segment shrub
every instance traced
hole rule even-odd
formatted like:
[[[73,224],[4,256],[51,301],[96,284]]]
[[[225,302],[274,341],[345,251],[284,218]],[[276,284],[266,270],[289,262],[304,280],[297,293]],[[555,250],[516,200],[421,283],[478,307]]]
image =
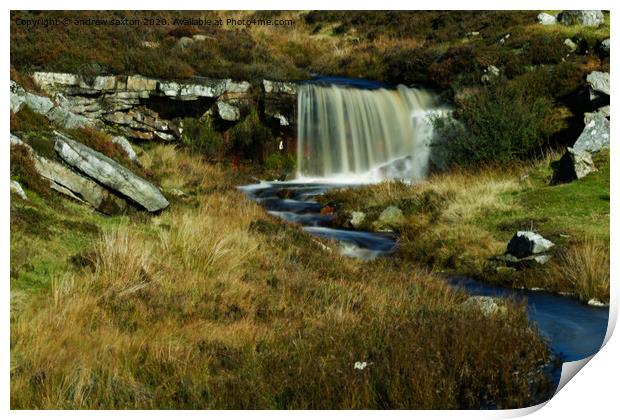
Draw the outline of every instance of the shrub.
[[[285,171],[289,172],[294,170],[296,164],[296,160],[294,156],[290,154],[276,153],[272,153],[265,159],[264,163],[264,167],[266,170]]]
[[[223,138],[214,128],[212,119],[210,117],[202,120],[193,118],[186,118],[182,120],[183,130],[181,138],[181,142],[193,151],[202,153],[212,158],[220,158],[226,153],[226,146]]]
[[[241,157],[251,159],[257,156],[261,156],[266,143],[271,137],[271,131],[261,123],[258,112],[254,109],[244,120],[236,125],[229,131],[232,150],[232,153]]]
[[[523,160],[540,152],[548,140],[545,125],[553,109],[551,100],[545,97],[534,96],[512,84],[506,84],[501,81],[481,89],[463,98],[458,105],[457,116],[458,121],[447,119],[435,119],[435,125],[437,132],[437,147],[444,150],[447,155],[448,165],[472,166],[482,164],[506,164],[519,160]]]

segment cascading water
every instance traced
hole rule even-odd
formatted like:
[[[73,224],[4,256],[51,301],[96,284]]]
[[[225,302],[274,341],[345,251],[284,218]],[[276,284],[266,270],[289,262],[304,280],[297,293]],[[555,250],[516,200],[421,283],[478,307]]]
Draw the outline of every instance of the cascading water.
[[[320,179],[350,182],[363,181],[371,182],[389,178],[397,178],[412,181],[424,178],[427,171],[432,131],[432,124],[429,118],[434,112],[445,112],[437,106],[437,99],[428,91],[400,86],[395,90],[379,89],[371,90],[337,86],[326,86],[308,84],[303,86],[298,93],[298,142],[297,146],[298,160],[298,179]]]

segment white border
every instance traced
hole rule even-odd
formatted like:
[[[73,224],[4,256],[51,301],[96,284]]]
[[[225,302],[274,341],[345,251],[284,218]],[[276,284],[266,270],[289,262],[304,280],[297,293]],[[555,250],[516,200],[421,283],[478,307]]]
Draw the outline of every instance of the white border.
[[[334,9],[339,10],[405,9],[470,10],[512,10],[531,9],[535,10],[586,9],[611,10],[613,26],[618,2],[593,0],[589,1],[562,1],[504,0],[495,2],[474,0],[466,2],[455,0],[424,2],[385,0],[379,1],[342,1],[337,3],[332,0],[300,1],[267,0],[259,1],[228,0],[222,3],[179,0],[173,2],[160,0],[136,0],[131,2],[114,0],[85,2],[61,0],[55,2],[26,0],[22,1],[9,0],[6,5],[2,61],[6,81],[9,77],[9,53],[9,9],[83,9],[87,10],[114,9],[160,10],[175,9],[251,10],[255,9],[284,10]],[[612,412],[617,416],[618,398],[616,388],[620,371],[618,357],[620,345],[617,337],[608,338],[617,318],[619,292],[617,286],[619,253],[617,248],[619,224],[611,217],[612,301],[610,317],[613,323],[608,333],[606,345],[575,378],[567,384],[544,408],[534,413],[532,418],[592,418],[597,417],[608,418]],[[3,297],[0,311],[2,322],[1,355],[3,374],[0,384],[0,400],[3,411],[9,411],[9,339],[9,248],[9,149],[7,140],[0,156],[0,163],[6,180],[0,183],[0,194],[4,197],[0,211],[5,222],[2,226],[2,251],[0,265],[3,270]],[[317,413],[308,411],[291,413],[283,411],[241,412],[236,411],[218,412],[180,412],[95,411],[86,413],[77,411],[15,412],[8,413],[14,418],[31,418],[43,415],[55,418],[72,418],[86,415],[98,418],[119,417],[146,418],[175,416],[233,418],[238,417],[279,418],[291,416],[310,419],[318,415],[329,418],[336,418],[346,413],[331,411]],[[425,418],[491,418],[514,417],[535,411],[531,409],[483,412],[479,411],[395,411],[384,413],[371,411],[345,412],[359,418],[373,418],[387,415],[402,418],[420,417]],[[9,95],[1,95],[4,112],[2,122],[4,133],[9,134]],[[611,178],[615,179],[617,173],[616,166],[619,149],[614,146],[611,150],[612,159]],[[611,183],[611,214],[616,215],[617,184]],[[613,79],[616,80],[617,54],[612,56]],[[619,132],[612,122],[612,139]],[[612,44],[616,45],[615,27],[612,31]],[[617,90],[612,83],[613,96]]]

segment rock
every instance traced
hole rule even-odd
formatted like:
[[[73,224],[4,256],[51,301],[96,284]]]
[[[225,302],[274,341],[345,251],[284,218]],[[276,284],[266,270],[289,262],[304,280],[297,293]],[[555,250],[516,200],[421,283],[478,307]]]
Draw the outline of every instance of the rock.
[[[568,49],[571,53],[576,51],[578,47],[570,38],[568,38],[564,40],[564,44]]]
[[[117,111],[117,112],[106,114],[103,117],[104,120],[110,123],[115,124],[124,125],[128,125],[133,121],[133,117],[127,113],[122,113],[124,112]]]
[[[278,120],[280,126],[289,126],[290,124],[287,118],[283,115],[279,113],[275,113],[273,116],[274,118]]]
[[[610,305],[595,298],[591,298],[587,303],[588,305],[598,307],[607,307]]]
[[[126,154],[129,159],[134,162],[139,163],[139,160],[133,148],[129,142],[125,137],[121,136],[116,136],[112,138],[112,142],[119,145],[123,150]]]
[[[596,71],[592,71],[587,77],[587,82],[591,89],[596,92],[602,93],[609,96],[610,94],[610,80],[609,73]]]
[[[53,102],[47,97],[32,94],[28,92],[11,80],[10,95],[11,111],[15,113],[19,111],[25,105],[29,107],[34,112],[40,114],[45,114],[54,106]]]
[[[209,38],[205,35],[201,34],[196,34],[192,36],[192,38],[193,40],[199,42],[203,42],[207,40]]]
[[[539,13],[537,17],[539,23],[543,25],[549,25],[556,24],[557,21],[555,16],[545,13]]]
[[[158,188],[149,182],[139,177],[124,167],[108,157],[88,147],[69,138],[58,132],[54,132],[55,138],[55,150],[66,163],[111,189],[129,198],[143,207],[152,212],[166,208],[169,204]]]
[[[216,104],[217,114],[222,120],[229,121],[238,121],[240,118],[240,111],[238,107],[231,105],[226,102],[222,101],[217,101]]]
[[[126,89],[126,78],[119,76],[96,76],[92,84],[92,88],[99,91],[113,91],[122,90]]]
[[[610,54],[610,39],[608,38],[601,42],[600,47],[601,51],[602,51],[608,55]]]
[[[187,37],[183,36],[185,37],[181,37],[177,42],[177,46],[180,48],[186,48],[193,44],[194,43],[194,39]]]
[[[154,131],[154,136],[161,140],[166,141],[175,141],[176,139],[174,135],[172,134],[162,132],[158,131]]]
[[[351,226],[355,228],[359,228],[365,219],[366,217],[365,213],[358,211],[352,211],[351,214],[350,222]]]
[[[596,113],[585,127],[582,133],[576,141],[572,148],[576,151],[586,151],[591,153],[595,153],[603,149],[608,149],[610,146],[610,123],[602,114]]]
[[[147,41],[145,40],[140,43],[141,46],[145,48],[148,48],[152,49],[157,48],[160,46],[159,42],[155,41]]]
[[[518,231],[509,242],[507,248],[507,253],[518,258],[522,258],[530,256],[534,254],[540,254],[548,251],[548,250],[555,245],[550,241],[542,237],[541,235],[531,231]]]
[[[26,200],[27,200],[27,197],[23,189],[19,183],[20,182],[14,181],[16,180],[11,180],[10,183],[10,191],[18,195],[21,199]]]
[[[571,25],[575,25],[590,26],[597,27],[604,22],[604,16],[601,10],[570,10],[568,11],[563,11],[558,15],[557,20],[564,25],[570,26]]]
[[[471,296],[464,302],[461,305],[464,309],[469,310],[477,310],[481,312],[485,316],[491,316],[496,314],[505,312],[505,307],[498,305],[496,299],[486,296]]]
[[[398,207],[394,206],[390,206],[383,210],[378,219],[374,222],[373,226],[378,230],[384,230],[392,228],[399,225],[404,221],[404,217],[402,211]]]
[[[500,75],[500,71],[497,67],[493,65],[490,65],[484,70],[485,74],[481,77],[481,81],[485,83],[489,83],[492,79],[493,78],[497,77]]]
[[[297,87],[294,83],[263,80],[263,86],[265,93],[270,94],[276,94],[280,93],[292,95],[297,95]]]
[[[569,147],[566,152],[555,166],[551,184],[557,184],[564,183],[583,178],[591,172],[596,171],[591,154],[587,151],[577,151]]]
[[[509,266],[505,269],[511,269],[520,268],[528,266],[531,266],[532,263],[544,264],[550,260],[551,256],[547,254],[541,254],[531,255],[526,257],[518,258],[508,253],[496,258],[499,260],[504,262]]]
[[[49,92],[55,92],[57,89],[75,86],[79,86],[80,79],[77,75],[68,73],[42,72],[35,72],[32,77],[36,84],[46,91]]]
[[[151,131],[142,131],[130,129],[126,129],[125,132],[126,136],[131,138],[145,141],[149,140],[153,140],[154,136],[153,132]]]
[[[75,128],[80,128],[94,125],[94,121],[81,115],[76,114],[70,111],[66,107],[58,106],[51,109],[46,115],[49,120],[54,122],[64,128],[70,129]]]
[[[181,190],[176,188],[172,188],[168,190],[168,193],[173,196],[181,198],[186,196],[188,195]]]
[[[97,209],[107,214],[118,214],[126,209],[127,203],[121,198],[114,195],[89,178],[75,172],[58,162],[40,156],[28,145],[15,136],[11,134],[11,144],[23,146],[28,150],[35,163],[35,168],[38,174],[51,182],[51,187],[56,190],[74,199],[85,202]]]
[[[158,81],[155,79],[145,77],[138,75],[127,76],[126,87],[127,91],[152,92],[157,91],[157,85]]]
[[[171,81],[160,81],[158,85],[158,91],[164,95],[179,100],[194,100],[200,97],[215,98],[223,94],[226,90],[227,84],[229,81],[225,79],[205,79],[200,79],[200,83],[182,83]]]

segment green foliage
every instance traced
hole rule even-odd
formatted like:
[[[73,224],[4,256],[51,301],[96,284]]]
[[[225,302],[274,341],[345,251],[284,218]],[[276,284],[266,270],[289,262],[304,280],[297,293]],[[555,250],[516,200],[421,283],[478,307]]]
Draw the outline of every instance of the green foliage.
[[[266,142],[272,138],[271,131],[261,123],[257,110],[253,109],[249,115],[245,119],[234,126],[229,132],[232,150],[234,154],[244,158],[253,159],[260,155]]]
[[[266,170],[283,171],[289,172],[294,170],[296,165],[296,161],[295,156],[290,154],[284,153],[271,153],[265,160],[263,165]]]
[[[181,142],[193,151],[203,153],[208,156],[214,158],[220,158],[227,152],[227,146],[221,134],[215,130],[211,117],[205,117],[204,119],[186,118],[182,120],[183,132],[181,138]]]
[[[545,97],[536,96],[517,86],[499,81],[490,86],[481,89],[463,98],[458,105],[457,120],[439,119],[435,121],[438,137],[438,147],[446,152],[449,165],[473,166],[483,164],[506,164],[525,159],[540,153],[549,138],[544,125],[553,109],[551,100]]]

